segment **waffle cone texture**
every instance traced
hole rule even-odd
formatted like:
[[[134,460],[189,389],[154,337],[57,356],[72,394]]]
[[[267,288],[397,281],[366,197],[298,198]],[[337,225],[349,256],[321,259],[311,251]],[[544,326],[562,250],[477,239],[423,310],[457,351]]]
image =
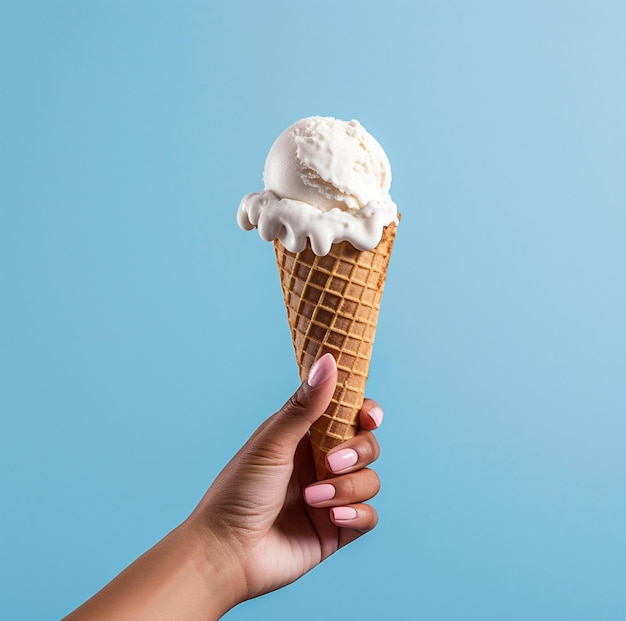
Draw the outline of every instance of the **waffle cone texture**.
[[[316,256],[308,243],[303,251],[295,253],[288,251],[277,239],[273,242],[292,339],[301,380],[306,379],[313,364],[321,356],[330,351],[337,363],[338,375],[337,387],[328,409],[312,427],[310,433],[318,480],[330,477],[326,462],[327,451],[357,434],[359,413],[363,402],[375,336],[381,300],[397,226],[393,223],[384,229],[380,243],[371,251],[358,251],[348,242],[334,243],[328,255]]]

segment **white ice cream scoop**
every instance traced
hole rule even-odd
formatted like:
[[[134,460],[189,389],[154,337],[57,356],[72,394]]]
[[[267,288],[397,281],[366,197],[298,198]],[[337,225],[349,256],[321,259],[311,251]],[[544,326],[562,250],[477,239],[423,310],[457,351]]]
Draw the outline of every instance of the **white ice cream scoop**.
[[[297,122],[285,130],[274,143],[267,156],[263,177],[266,189],[281,197],[307,202],[320,210],[327,211],[335,207],[342,210],[363,208],[371,200],[385,201],[390,199],[391,169],[387,156],[377,141],[355,120],[345,122],[329,117],[309,117]]]
[[[265,188],[264,192],[248,194],[241,202],[237,216],[239,225],[247,230],[257,227],[262,238],[268,242],[278,238],[289,251],[297,252],[305,248],[308,237],[315,254],[326,255],[332,244],[346,240],[361,250],[372,250],[381,239],[383,228],[392,223],[398,223],[397,209],[389,194],[391,171],[387,156],[377,141],[355,120],[347,122],[328,117],[316,117],[304,118],[290,126],[279,136],[268,153],[263,174]]]

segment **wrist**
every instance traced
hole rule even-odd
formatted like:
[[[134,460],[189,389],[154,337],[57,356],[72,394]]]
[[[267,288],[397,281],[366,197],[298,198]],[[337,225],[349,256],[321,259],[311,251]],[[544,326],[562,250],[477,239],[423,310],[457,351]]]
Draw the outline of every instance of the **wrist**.
[[[207,604],[215,615],[210,618],[219,618],[238,604],[248,599],[246,577],[235,551],[230,549],[226,536],[221,538],[207,525],[194,521],[192,516],[174,531],[185,543],[190,566],[194,568],[194,572],[198,580],[207,596]]]
[[[114,619],[118,621],[146,619],[152,621],[175,619],[179,621],[215,621],[244,599],[240,573],[216,538],[212,543],[210,535],[194,528],[190,522],[184,522],[139,558],[100,591],[67,617],[68,620],[108,621]]]

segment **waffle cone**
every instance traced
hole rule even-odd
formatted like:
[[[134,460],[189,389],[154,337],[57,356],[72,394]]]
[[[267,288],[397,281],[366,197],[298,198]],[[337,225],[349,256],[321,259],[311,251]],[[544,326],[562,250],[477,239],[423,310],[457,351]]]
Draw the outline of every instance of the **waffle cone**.
[[[289,252],[278,240],[273,241],[295,353],[302,382],[306,379],[313,364],[321,356],[330,351],[337,362],[338,380],[336,389],[328,409],[312,427],[310,433],[318,480],[326,479],[330,474],[326,465],[326,452],[355,435],[359,428],[358,419],[364,397],[384,284],[397,226],[393,224],[385,228],[379,245],[371,251],[359,251],[346,241],[333,245],[328,255],[316,256],[309,245],[299,253]]]

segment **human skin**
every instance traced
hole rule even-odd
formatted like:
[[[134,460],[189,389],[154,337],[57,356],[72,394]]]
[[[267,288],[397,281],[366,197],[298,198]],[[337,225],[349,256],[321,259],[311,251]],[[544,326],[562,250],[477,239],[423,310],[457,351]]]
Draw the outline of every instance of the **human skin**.
[[[377,513],[366,501],[377,493],[380,485],[376,473],[367,467],[379,456],[378,443],[371,432],[382,421],[382,409],[373,401],[366,399],[360,413],[361,432],[329,452],[328,460],[335,477],[316,483],[314,463],[307,431],[328,406],[336,385],[337,375],[335,361],[328,353],[314,365],[308,378],[280,410],[264,422],[220,473],[190,516],[83,605],[66,617],[66,621],[143,620],[211,621],[219,618],[238,603],[274,590],[294,581],[339,549],[373,528],[377,522]]]

